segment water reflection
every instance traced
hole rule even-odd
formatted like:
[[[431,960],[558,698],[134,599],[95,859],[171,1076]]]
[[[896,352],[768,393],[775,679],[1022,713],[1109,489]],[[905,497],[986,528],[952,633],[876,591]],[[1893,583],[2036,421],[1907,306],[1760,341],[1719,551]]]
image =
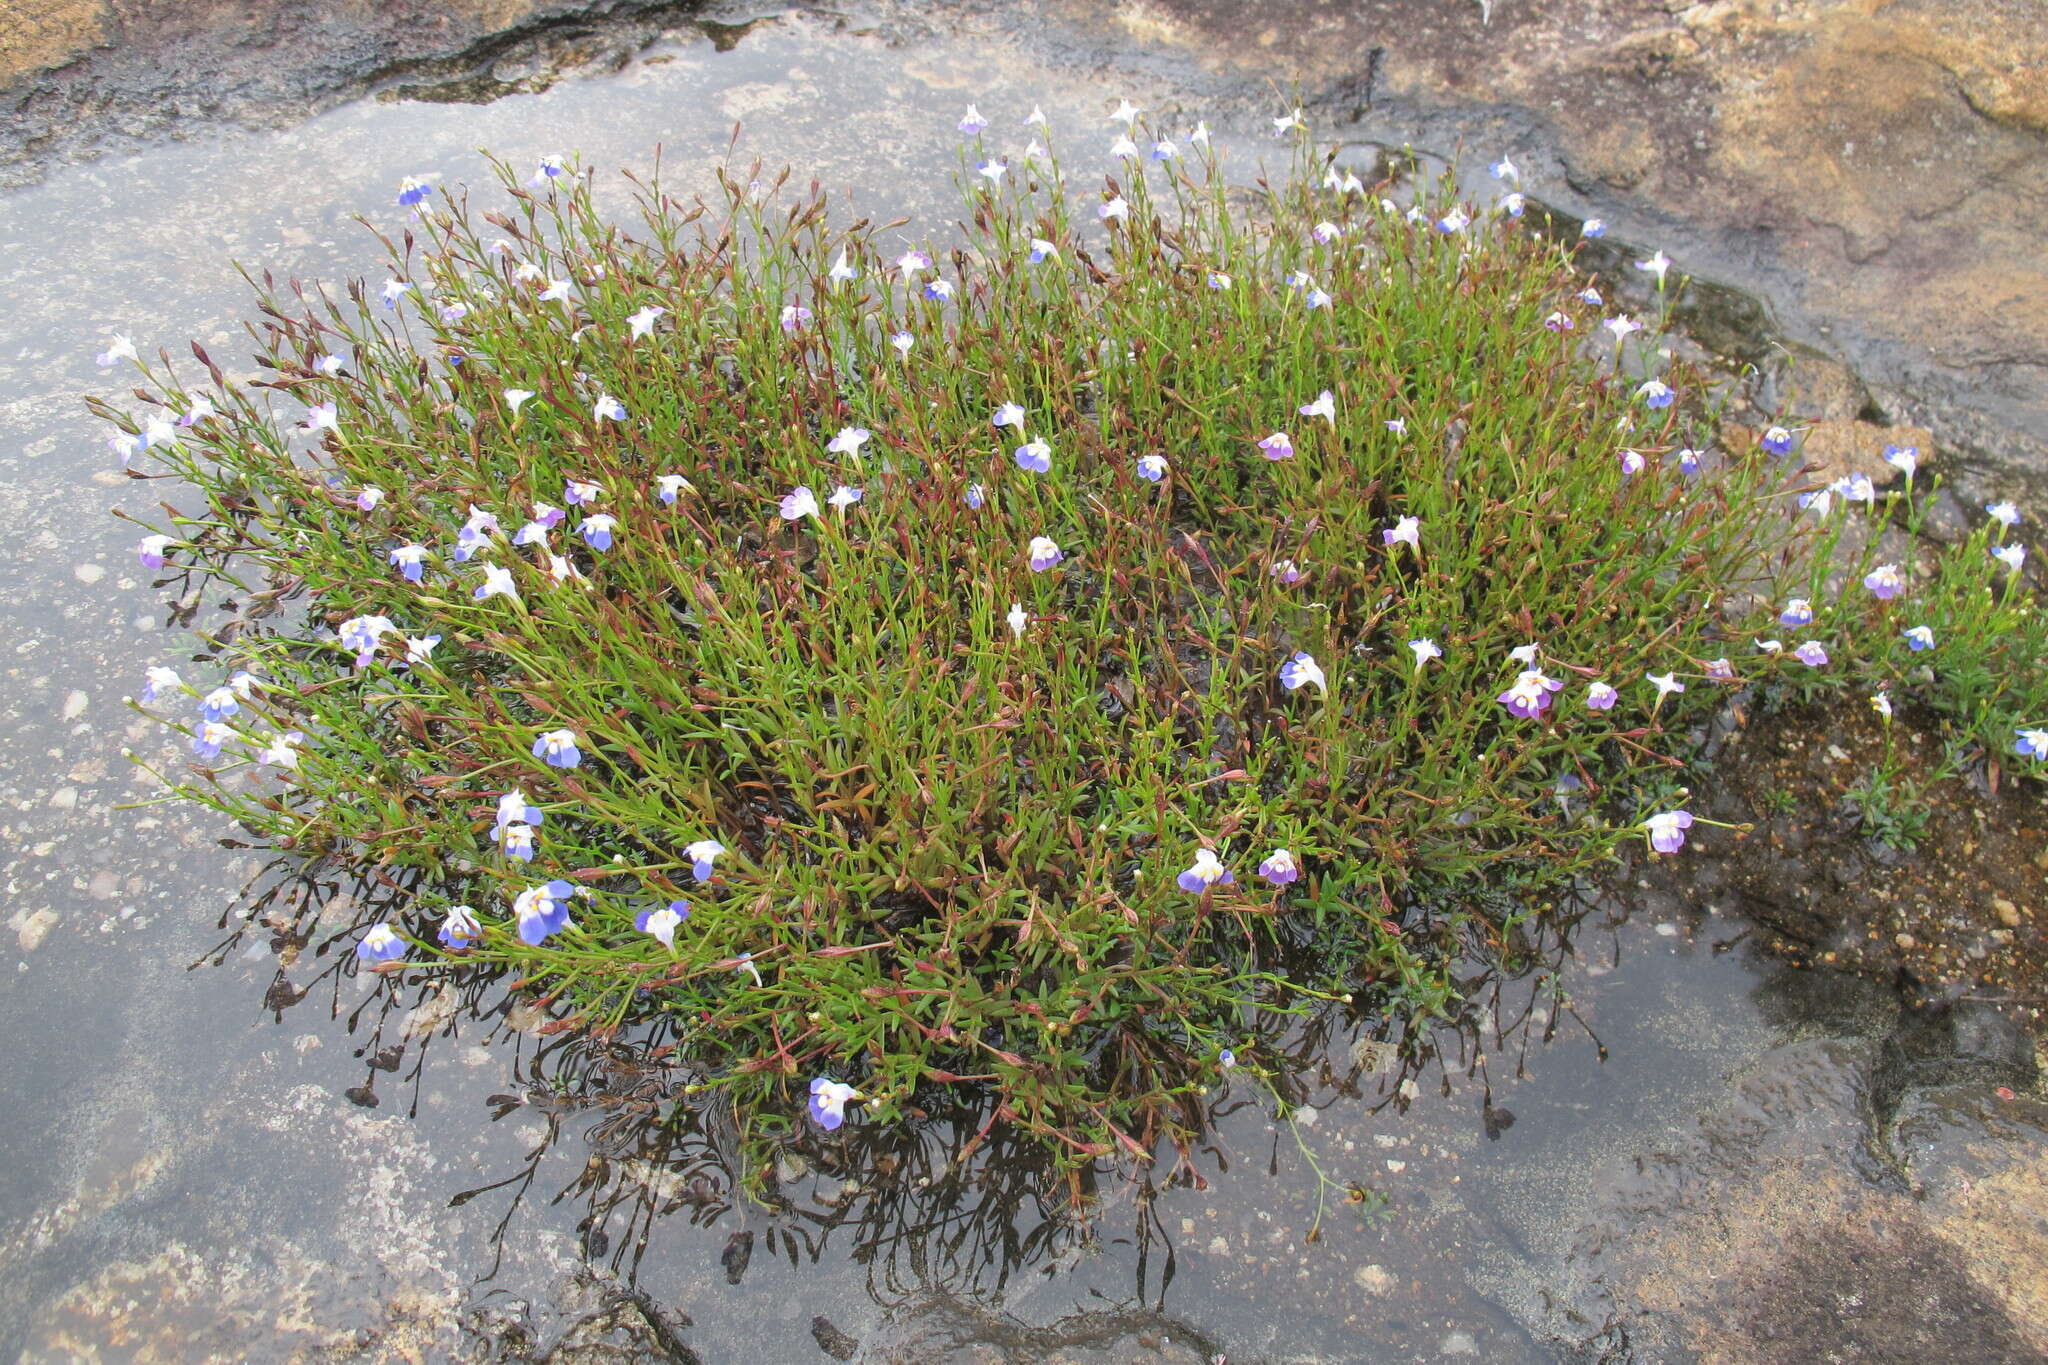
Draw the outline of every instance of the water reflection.
[[[518,1132],[477,1175],[441,1193],[448,1208],[480,1207],[492,1218],[491,1257],[473,1267],[475,1297],[490,1295],[507,1246],[540,1225],[572,1228],[582,1258],[629,1288],[641,1285],[671,1223],[699,1231],[726,1285],[742,1285],[772,1262],[800,1275],[854,1265],[880,1317],[949,1339],[1080,1342],[1106,1323],[1197,1344],[1208,1338],[1171,1312],[1187,1238],[1177,1196],[1269,1200],[1276,1181],[1291,1197],[1273,1208],[1288,1245],[1305,1246],[1316,1232],[1345,1241],[1415,1214],[1412,1196],[1384,1190],[1345,1132],[1396,1126],[1417,1105],[1432,1110],[1417,1126],[1426,1133],[1443,1125],[1447,1101],[1491,1143],[1518,1123],[1498,1085],[1528,1077],[1531,1063],[1569,1033],[1608,1055],[1563,982],[1586,966],[1619,962],[1616,907],[1583,899],[1498,932],[1484,916],[1438,914],[1435,932],[1457,959],[1462,1006],[1417,1032],[1364,1004],[1253,1018],[1245,1065],[1202,1097],[1205,1141],[1186,1155],[1163,1149],[1152,1166],[1055,1170],[1042,1146],[994,1121],[994,1104],[914,1112],[900,1127],[850,1125],[831,1136],[804,1124],[766,1167],[750,1168],[739,1129],[715,1090],[694,1093],[669,1019],[602,1037],[557,1025],[527,991],[483,971],[459,967],[368,972],[351,949],[368,924],[402,916],[416,890],[373,869],[355,871],[283,857],[269,867],[195,968],[216,968],[261,952],[275,962],[259,1003],[275,1022],[322,1010],[362,1067],[350,1101],[418,1118],[430,1076],[475,1045],[510,1056],[512,1084],[468,1100],[454,1121]],[[1006,1313],[1019,1288],[1087,1264],[1115,1269],[1089,1286],[1100,1305],[1035,1323]]]

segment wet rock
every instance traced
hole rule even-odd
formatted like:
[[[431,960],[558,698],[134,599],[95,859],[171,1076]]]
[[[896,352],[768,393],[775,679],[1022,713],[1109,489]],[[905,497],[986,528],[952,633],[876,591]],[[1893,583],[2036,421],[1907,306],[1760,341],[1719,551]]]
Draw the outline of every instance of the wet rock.
[[[1882,454],[1887,447],[1913,447],[1925,454],[1934,450],[1934,435],[1924,428],[1903,425],[1881,426],[1860,420],[1830,418],[1811,423],[1798,453],[1807,463],[1817,466],[1815,478],[1829,481],[1853,475],[1864,475],[1880,488],[1900,478],[1900,470],[1885,461]]]

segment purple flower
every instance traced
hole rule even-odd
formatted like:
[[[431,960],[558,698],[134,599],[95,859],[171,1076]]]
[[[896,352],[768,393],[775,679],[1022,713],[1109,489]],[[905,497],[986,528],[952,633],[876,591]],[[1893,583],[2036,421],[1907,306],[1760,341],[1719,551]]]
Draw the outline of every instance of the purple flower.
[[[812,1080],[808,1105],[809,1114],[819,1125],[828,1131],[834,1131],[841,1127],[845,1119],[845,1105],[864,1098],[858,1090],[851,1086],[828,1078],[820,1077]]]
[[[1383,545],[1389,548],[1402,542],[1419,552],[1419,518],[1412,516],[1404,516],[1399,519],[1394,527],[1382,531]]]
[[[1060,563],[1064,557],[1061,549],[1053,540],[1044,536],[1036,536],[1030,541],[1027,549],[1029,566],[1033,572],[1043,572]]]
[[[1550,704],[1551,694],[1562,689],[1564,685],[1561,681],[1549,678],[1539,670],[1533,668],[1522,671],[1510,687],[1496,698],[1512,714],[1521,719],[1536,719]]]
[[[1273,461],[1285,460],[1293,457],[1295,449],[1289,436],[1282,432],[1275,432],[1255,443],[1266,458]]]
[[[1234,1068],[1237,1064],[1237,1057],[1232,1049],[1224,1048],[1219,1052],[1218,1061],[1219,1068],[1226,1070]]]
[[[1306,577],[1292,559],[1283,559],[1270,566],[1269,575],[1278,579],[1283,586],[1292,586],[1302,581]]]
[[[423,563],[429,552],[426,547],[418,544],[407,544],[391,550],[388,555],[388,561],[399,568],[403,576],[408,581],[417,584],[423,581]]]
[[[715,840],[707,839],[693,842],[685,847],[684,854],[692,863],[692,875],[698,883],[709,881],[713,876],[715,859],[727,851],[723,844]]]
[[[144,703],[154,702],[162,691],[168,689],[180,689],[183,685],[181,677],[175,670],[162,666],[151,666],[146,670],[144,687],[139,697]]]
[[[1806,599],[1793,598],[1789,600],[1786,606],[1781,612],[1778,619],[1783,626],[1800,626],[1810,623],[1814,618],[1814,613],[1810,602]]]
[[[600,552],[609,550],[613,545],[613,531],[616,525],[616,518],[605,514],[598,514],[584,518],[579,524],[578,532],[592,549]]]
[[[463,951],[481,941],[482,929],[470,907],[459,905],[451,907],[445,916],[437,934],[439,941],[450,951]]]
[[[1709,678],[1719,681],[1735,681],[1735,674],[1731,661],[1725,657],[1705,662],[1704,671]]]
[[[1163,457],[1155,454],[1140,457],[1136,463],[1136,472],[1148,482],[1159,483],[1165,476],[1169,468],[1168,461]]]
[[[1192,894],[1202,894],[1218,883],[1227,885],[1234,883],[1233,875],[1221,864],[1213,850],[1203,847],[1197,851],[1192,865],[1177,876],[1177,883],[1182,890]]]
[[[1642,471],[1646,466],[1646,461],[1641,452],[1630,448],[1625,448],[1618,453],[1624,476],[1632,476]]]
[[[176,542],[172,536],[159,534],[145,537],[138,544],[138,554],[140,561],[144,566],[153,570],[162,569],[165,565],[164,550]]]
[[[1543,324],[1546,328],[1555,332],[1569,331],[1575,329],[1575,322],[1569,315],[1559,311],[1554,311],[1545,317]]]
[[[599,499],[603,492],[602,486],[591,481],[567,480],[565,484],[563,497],[568,505],[574,507],[590,505]],[[559,524],[565,514],[544,504],[535,504],[535,516],[551,527]]]
[[[1651,847],[1655,852],[1667,854],[1675,852],[1684,846],[1686,839],[1684,831],[1693,825],[1694,817],[1687,811],[1679,810],[1653,815],[1646,820],[1643,827]]]
[[[1876,566],[1863,580],[1864,586],[1881,600],[1890,600],[1903,592],[1904,582],[1898,567],[1894,562]]]
[[[987,120],[981,115],[975,105],[969,104],[965,115],[956,126],[961,133],[970,136],[979,135],[988,125]]]
[[[515,899],[514,908],[520,939],[529,946],[536,946],[569,925],[570,898],[576,890],[570,882],[558,879],[524,889]]]
[[[1442,658],[1443,650],[1432,638],[1423,637],[1409,640],[1406,646],[1415,654],[1415,668],[1418,673],[1431,661]]]
[[[1803,663],[1811,667],[1825,666],[1829,661],[1829,656],[1821,643],[1816,641],[1806,641],[1793,651],[1793,656]]]
[[[1014,450],[1014,459],[1020,469],[1031,472],[1044,473],[1049,472],[1051,457],[1051,447],[1044,441],[1035,437]]]
[[[1302,405],[1297,409],[1300,415],[1314,417],[1318,416],[1324,418],[1333,428],[1335,423],[1335,406],[1334,395],[1331,390],[1324,389],[1313,402]]]
[[[1598,308],[1603,306],[1603,298],[1597,289],[1590,286],[1576,296],[1581,302],[1591,307]]]
[[[1674,391],[1661,381],[1654,379],[1647,381],[1638,388],[1637,395],[1652,409],[1668,408],[1674,400]]]
[[[602,394],[596,401],[593,408],[594,417],[619,422],[625,421],[627,417],[627,410],[621,401],[609,394]]]
[[[978,510],[985,505],[986,492],[984,486],[977,482],[969,485],[964,494],[964,501],[969,510]]]
[[[385,964],[404,956],[408,946],[387,922],[379,922],[371,927],[357,944],[356,952],[360,961]]]
[[[864,493],[863,489],[850,487],[842,484],[835,487],[834,491],[826,501],[843,516],[845,508],[862,500]]]
[[[1043,263],[1046,259],[1057,259],[1059,255],[1056,242],[1041,238],[1032,238],[1028,260],[1033,264]]]
[[[809,486],[799,485],[790,493],[781,498],[779,504],[779,515],[785,520],[793,522],[807,516],[816,517],[821,507]]]
[[[1903,632],[1903,636],[1908,643],[1911,652],[1921,652],[1935,647],[1935,637],[1930,627],[1922,625],[1909,628]]]
[[[998,407],[991,418],[992,425],[998,429],[1007,426],[1013,426],[1021,431],[1024,426],[1026,413],[1022,405],[1012,402],[1006,402]]]
[[[577,744],[575,732],[567,729],[556,729],[542,734],[536,738],[530,752],[550,766],[567,769],[578,767],[582,756]]]
[[[1781,426],[1773,425],[1766,430],[1760,439],[1760,447],[1771,454],[1781,456],[1789,453],[1793,443],[1793,433]]]
[[[913,276],[923,270],[933,268],[933,258],[922,250],[912,249],[898,259],[897,264],[901,273],[908,276]]]
[[[1586,703],[1590,710],[1610,711],[1615,705],[1619,695],[1616,689],[1603,681],[1595,681],[1589,685]]]
[[[956,292],[953,284],[945,279],[936,277],[924,284],[923,295],[927,300],[943,302],[952,298]]]
[[[793,334],[799,330],[810,325],[813,315],[811,310],[801,305],[787,305],[780,312],[780,326],[786,333]]]
[[[1283,847],[1274,850],[1259,864],[1258,873],[1276,887],[1289,884],[1297,880],[1300,874],[1300,869],[1290,850]]]
[[[1582,225],[1582,238],[1597,239],[1603,237],[1606,232],[1606,226],[1603,219],[1596,218],[1588,218]]]
[[[2030,757],[2037,760],[2048,760],[2048,729],[2030,729],[2020,728],[2015,731],[2017,738],[2014,752],[2023,757]]]
[[[432,192],[432,188],[415,177],[405,177],[400,184],[397,202],[400,206],[414,206],[424,201]]]
[[[658,498],[667,506],[674,506],[681,491],[691,487],[684,476],[676,474],[665,474],[657,477]]]
[[[674,952],[674,936],[677,929],[691,915],[689,901],[680,899],[671,902],[665,907],[641,911],[636,916],[635,923],[637,929],[654,937],[670,950]]]
[[[1325,675],[1311,654],[1304,652],[1298,652],[1283,663],[1279,671],[1279,678],[1283,686],[1291,691],[1313,683],[1320,692],[1327,692]]]

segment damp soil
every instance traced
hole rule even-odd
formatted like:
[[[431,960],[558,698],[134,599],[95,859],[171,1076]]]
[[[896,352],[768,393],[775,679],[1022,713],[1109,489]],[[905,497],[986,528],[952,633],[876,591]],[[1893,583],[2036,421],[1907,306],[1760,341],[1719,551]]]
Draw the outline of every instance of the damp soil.
[[[2001,769],[1999,756],[1949,750],[1935,717],[1908,705],[1887,723],[1859,697],[1827,705],[1768,711],[1753,703],[1731,706],[1696,805],[1708,818],[1755,827],[1749,836],[1706,846],[1697,857],[1670,860],[1673,884],[1751,918],[1774,953],[1817,970],[1852,972],[1893,986],[1911,1006],[1934,1007],[1960,1000],[1993,1003],[2037,1030],[2048,1007],[2048,794],[2037,779]],[[1888,799],[1871,790],[1874,775],[1893,770]]]

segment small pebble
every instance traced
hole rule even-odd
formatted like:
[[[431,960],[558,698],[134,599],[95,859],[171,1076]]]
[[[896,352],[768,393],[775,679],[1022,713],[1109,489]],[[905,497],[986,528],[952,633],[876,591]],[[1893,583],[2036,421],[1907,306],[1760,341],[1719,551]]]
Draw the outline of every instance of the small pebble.
[[[1895,943],[1901,950],[1911,950],[1917,946],[1917,941],[1914,936],[1908,933],[1902,932],[1895,936]]]
[[[2000,922],[2008,928],[2016,928],[2021,924],[2020,910],[2014,902],[2003,897],[1994,897],[1992,901],[1993,908]]]

